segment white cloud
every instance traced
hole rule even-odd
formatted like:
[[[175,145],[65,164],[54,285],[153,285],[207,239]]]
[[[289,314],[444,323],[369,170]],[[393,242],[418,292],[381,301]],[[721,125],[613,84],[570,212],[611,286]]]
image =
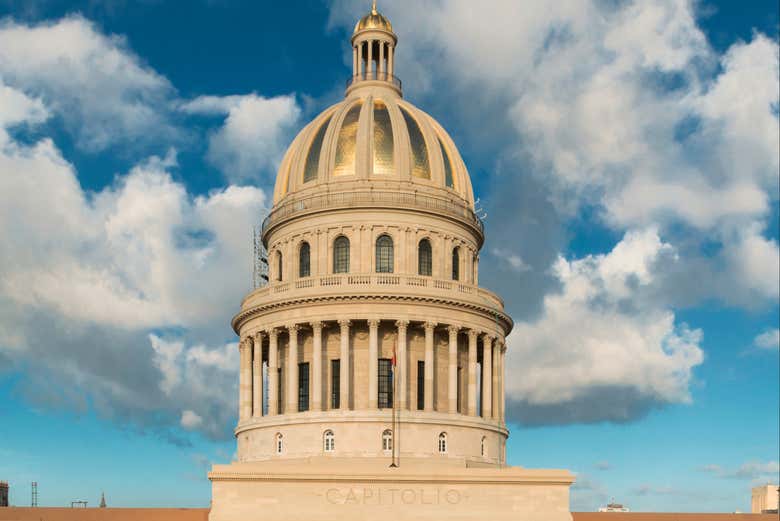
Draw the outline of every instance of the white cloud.
[[[182,412],[181,420],[181,424],[183,428],[190,430],[195,429],[199,427],[203,424],[203,419],[199,415],[194,412],[190,410],[186,410]]]
[[[507,382],[507,396],[515,417],[522,422],[571,421],[630,420],[654,407],[669,403],[684,403],[690,401],[689,388],[693,368],[702,363],[701,330],[690,330],[685,324],[676,324],[674,314],[643,297],[643,293],[653,282],[658,265],[674,261],[674,250],[660,240],[655,229],[628,232],[611,253],[570,261],[560,258],[553,269],[561,287],[560,291],[545,296],[541,317],[533,321],[518,323],[508,339],[508,371],[518,376]]]
[[[45,105],[61,117],[82,148],[95,151],[119,142],[149,141],[153,138],[174,136],[177,132],[166,116],[174,90],[168,81],[149,67],[130,51],[124,39],[118,36],[107,36],[99,32],[91,22],[77,15],[51,22],[29,25],[6,19],[0,23],[0,75],[7,84],[42,98]]]
[[[756,336],[754,340],[754,345],[760,349],[771,350],[776,350],[780,349],[780,329],[774,328],[776,329],[770,329]]]
[[[778,53],[777,42],[757,32],[749,42],[736,42],[722,55],[711,48],[694,15],[695,4],[686,0],[659,0],[643,2],[556,2],[554,7],[542,0],[519,3],[509,0],[477,4],[467,0],[428,1],[412,12],[392,4],[384,7],[401,34],[396,68],[411,95],[446,113],[456,110],[467,140],[500,147],[495,155],[501,174],[493,176],[491,215],[503,222],[521,223],[528,218],[525,208],[501,194],[517,195],[530,188],[554,203],[561,220],[579,217],[583,208],[595,208],[595,216],[616,232],[656,225],[666,241],[679,247],[681,271],[709,271],[730,282],[702,285],[697,291],[697,299],[719,298],[731,304],[757,306],[777,301],[780,281],[773,262],[778,256],[777,243],[766,238],[764,230],[779,192]],[[525,235],[501,248],[560,248],[547,238],[556,219],[548,217],[536,230],[547,235],[530,243]],[[361,9],[359,1],[344,0],[333,5],[330,23],[347,26]],[[705,259],[697,253],[706,247],[710,253]],[[734,232],[751,228],[751,237]],[[488,133],[481,122],[492,121]],[[529,175],[538,178],[537,185],[527,179]],[[518,294],[528,295],[525,285]],[[531,260],[533,270],[541,267]]]
[[[215,115],[226,116],[224,125],[209,137],[208,159],[231,180],[271,180],[290,141],[301,114],[301,110],[293,95],[266,98],[255,94],[241,96],[202,96],[182,105],[181,110],[190,114]]]
[[[14,110],[0,109],[0,276],[0,356],[22,366],[35,361],[36,370],[22,384],[29,398],[49,405],[82,408],[93,406],[102,414],[142,426],[153,426],[164,431],[175,424],[219,438],[228,434],[234,413],[237,359],[235,343],[224,343],[231,314],[248,288],[252,230],[265,203],[264,193],[257,188],[233,186],[194,198],[169,174],[176,166],[175,152],[141,161],[125,175],[118,176],[114,184],[96,192],[85,192],[78,183],[77,172],[48,137],[28,145],[14,140],[5,129],[10,125],[34,125],[46,119],[45,107],[12,87],[0,86],[0,108],[13,101]],[[208,344],[191,338],[212,339]]]

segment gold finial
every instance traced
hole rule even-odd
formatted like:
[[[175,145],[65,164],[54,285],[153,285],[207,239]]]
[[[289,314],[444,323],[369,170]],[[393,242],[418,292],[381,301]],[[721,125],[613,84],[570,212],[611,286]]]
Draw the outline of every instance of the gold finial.
[[[372,14],[377,14],[377,9],[376,0],[373,0],[372,3]]]

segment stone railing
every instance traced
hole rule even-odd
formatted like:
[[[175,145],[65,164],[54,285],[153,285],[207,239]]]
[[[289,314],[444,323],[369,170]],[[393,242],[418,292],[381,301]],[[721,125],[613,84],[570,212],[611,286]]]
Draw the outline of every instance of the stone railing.
[[[246,296],[241,308],[251,307],[281,298],[296,298],[317,295],[338,294],[348,296],[352,294],[396,294],[400,295],[413,294],[418,296],[464,299],[503,314],[503,300],[493,292],[477,286],[457,281],[409,275],[381,273],[370,273],[368,274],[334,274],[302,278],[291,281],[272,282],[267,286],[255,290]]]
[[[306,197],[294,198],[276,205],[264,220],[262,226],[263,236],[269,228],[289,218],[325,209],[375,207],[406,208],[422,210],[457,218],[476,228],[480,233],[484,233],[483,224],[472,208],[464,201],[442,198],[414,192],[400,192],[396,190],[363,190],[359,191],[322,193]]]

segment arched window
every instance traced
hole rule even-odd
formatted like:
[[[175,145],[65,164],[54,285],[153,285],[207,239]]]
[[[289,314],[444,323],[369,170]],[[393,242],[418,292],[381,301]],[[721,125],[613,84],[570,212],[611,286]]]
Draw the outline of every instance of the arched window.
[[[393,242],[391,237],[387,235],[381,235],[376,242],[376,272],[381,273],[393,273],[394,260],[393,253]]]
[[[310,247],[308,242],[303,242],[300,247],[299,254],[299,277],[309,277],[311,273],[310,266]]]
[[[323,436],[323,446],[325,452],[333,452],[335,449],[335,437],[333,431],[327,429]]]
[[[277,433],[275,439],[276,449],[276,453],[278,454],[282,454],[283,450],[283,437],[281,433]]]
[[[382,450],[388,452],[393,451],[393,441],[392,430],[387,429],[382,432]]]
[[[438,441],[438,452],[442,454],[443,454],[447,452],[447,433],[443,432],[439,434]]]
[[[430,242],[428,239],[423,239],[419,242],[418,249],[418,274],[424,276],[432,276],[432,250]]]
[[[486,457],[487,456],[486,443],[486,437],[483,436],[481,439],[481,455],[482,457]]]
[[[276,280],[278,281],[282,281],[283,279],[283,257],[281,251],[277,251],[276,255],[277,275]]]
[[[452,251],[452,280],[459,280],[460,265],[460,261],[459,248],[455,247]]]
[[[333,260],[333,273],[348,273],[350,266],[350,242],[348,238],[344,236],[340,236],[334,241]]]

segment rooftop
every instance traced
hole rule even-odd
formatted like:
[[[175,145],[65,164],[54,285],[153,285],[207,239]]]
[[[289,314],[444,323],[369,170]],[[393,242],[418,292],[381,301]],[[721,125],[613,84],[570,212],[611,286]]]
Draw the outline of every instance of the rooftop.
[[[0,509],[0,521],[208,521],[208,509],[185,509],[165,508],[153,509],[131,508],[44,508],[10,507]],[[573,521],[777,521],[777,514],[712,514],[654,513],[607,513],[591,512],[581,513],[573,512]]]

